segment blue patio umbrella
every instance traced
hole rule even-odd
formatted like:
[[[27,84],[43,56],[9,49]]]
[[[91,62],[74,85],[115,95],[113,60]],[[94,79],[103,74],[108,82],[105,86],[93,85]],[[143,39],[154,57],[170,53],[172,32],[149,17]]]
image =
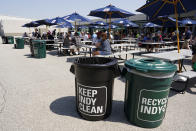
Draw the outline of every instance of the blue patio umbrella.
[[[124,18],[129,17],[134,15],[134,14],[119,8],[115,7],[116,6],[109,4],[111,5],[109,5],[105,7],[90,11],[89,16],[93,16],[98,17],[105,19],[109,18],[109,28],[111,25],[111,18]],[[109,30],[109,34],[111,30],[111,29],[110,27]]]
[[[141,12],[147,15],[152,19],[154,19],[159,16],[169,15],[171,14],[175,14],[176,22],[177,37],[178,49],[178,53],[180,53],[179,38],[178,21],[178,14],[181,13],[188,12],[194,10],[196,10],[196,0],[150,0],[150,1],[145,4],[145,5],[138,9],[136,10],[139,12]],[[180,69],[179,71],[181,71]],[[180,66],[180,63],[179,64]]]
[[[143,25],[145,28],[151,28],[162,27],[159,25],[155,24],[151,22],[149,22]]]
[[[92,25],[97,25],[102,26],[107,25],[105,22],[101,21],[97,21],[89,24]]]
[[[91,20],[82,16],[79,14],[75,12],[76,13],[73,13],[69,15],[62,17],[63,19],[68,20],[74,22],[75,22],[75,25],[76,28],[76,24],[77,21],[82,22],[91,22]],[[74,29],[76,30],[74,31],[77,31],[77,28]]]
[[[110,18],[125,18],[131,16],[135,15],[134,14],[119,8],[115,7],[116,6],[109,4],[111,5],[109,5],[105,7],[94,10],[91,11],[89,15],[89,16],[93,16],[103,18],[103,19]]]
[[[196,10],[196,0],[151,0],[143,6],[141,8],[137,9],[138,12],[142,12],[149,16],[150,18],[154,18],[158,16],[170,15],[171,14],[176,14],[188,12],[194,10]]]
[[[53,23],[51,23],[50,19],[44,19],[35,21],[36,22],[40,24],[40,25],[44,25],[49,26],[56,25]]]
[[[41,25],[37,23],[38,22],[32,21],[32,22],[24,24],[22,27],[26,27],[29,28],[29,34],[31,32],[30,29],[32,27],[37,27]]]
[[[151,21],[156,24],[160,25],[164,27],[175,27],[176,25],[176,21],[177,23],[176,19],[172,18],[173,17],[164,16],[160,16],[152,20]],[[182,25],[181,21],[178,21],[179,26],[181,23]]]
[[[73,21],[74,22],[78,20],[81,22],[91,22],[91,20],[82,16],[79,14],[75,12],[76,13],[73,13],[69,15],[62,17],[63,19]]]
[[[196,25],[196,20],[192,20],[187,18],[188,19],[184,19],[181,21],[183,25]]]
[[[49,22],[56,25],[66,24],[70,25],[68,24],[72,24],[71,23],[67,21],[60,17],[55,17],[57,18],[50,19]]]
[[[113,21],[112,23],[117,24],[122,24],[123,26],[130,27],[140,27],[138,25],[132,22],[127,19],[123,18],[121,18],[121,19]]]
[[[110,29],[108,28],[115,29],[119,27],[115,25],[109,25],[111,26],[108,25],[103,27],[106,29]]]
[[[74,28],[74,27],[71,23],[66,21],[67,22],[56,26],[56,28]]]
[[[81,26],[77,27],[80,29],[88,29],[88,26],[83,25]]]
[[[140,26],[134,23],[130,24],[131,23],[126,23],[128,24],[123,24],[124,27],[132,27],[136,28]]]
[[[41,24],[36,23],[38,22],[33,21],[32,22],[24,24],[22,27],[29,27],[27,28],[33,27],[37,27]]]
[[[107,24],[103,26],[97,25],[91,25],[90,28],[99,29],[104,29],[107,25]]]

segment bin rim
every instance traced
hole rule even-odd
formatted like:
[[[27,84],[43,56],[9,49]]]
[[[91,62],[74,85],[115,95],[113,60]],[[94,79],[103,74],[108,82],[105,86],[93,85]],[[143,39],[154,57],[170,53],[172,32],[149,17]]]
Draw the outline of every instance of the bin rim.
[[[163,60],[151,58],[141,58],[139,59],[132,59],[125,62],[125,66],[126,68],[138,70],[138,71],[146,73],[147,72],[160,72],[164,73],[175,72],[177,69],[176,65],[172,64],[168,62],[163,61]]]
[[[175,72],[173,72],[163,73],[162,75],[158,74],[157,75],[153,75],[149,73],[144,73],[139,71],[135,69],[126,68],[128,72],[133,74],[145,77],[149,78],[160,79],[173,78],[175,74]]]
[[[80,66],[86,67],[86,66],[95,68],[104,67],[110,67],[116,65],[118,63],[117,59],[113,58],[98,57],[81,57],[79,58],[77,58],[74,62],[75,65]],[[107,59],[111,59],[111,62],[110,62],[103,64],[81,64],[76,61],[81,58],[99,58],[102,59],[100,58]]]

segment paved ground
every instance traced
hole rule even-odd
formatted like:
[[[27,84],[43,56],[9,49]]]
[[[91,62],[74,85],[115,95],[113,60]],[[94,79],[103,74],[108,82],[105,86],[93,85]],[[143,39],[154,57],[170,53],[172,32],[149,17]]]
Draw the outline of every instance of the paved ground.
[[[55,52],[48,54],[46,59],[37,59],[29,57],[30,51],[27,45],[23,50],[12,49],[13,45],[4,45],[0,44],[0,131],[65,131],[69,130],[80,131],[133,131],[137,131],[150,130],[148,129],[141,128],[128,123],[124,115],[123,110],[124,91],[125,83],[117,78],[115,81],[114,90],[114,97],[112,113],[108,119],[102,121],[92,122],[81,119],[75,110],[75,98],[74,75],[69,72],[69,69],[71,65],[71,61],[73,57],[59,57],[55,55]],[[184,94],[170,93],[170,96],[166,116],[161,126],[151,130],[160,131],[192,131],[196,130],[196,83],[194,79],[190,83],[191,88]]]

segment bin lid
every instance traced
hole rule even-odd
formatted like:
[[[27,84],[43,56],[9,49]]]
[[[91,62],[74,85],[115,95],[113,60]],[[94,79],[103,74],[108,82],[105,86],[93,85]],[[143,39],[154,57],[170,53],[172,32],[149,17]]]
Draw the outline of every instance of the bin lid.
[[[134,69],[141,72],[163,72],[167,73],[170,72],[175,72],[177,69],[176,65],[172,64],[173,63],[166,62],[162,60],[156,59],[144,58],[146,59],[132,59],[125,62],[125,66],[130,69]]]

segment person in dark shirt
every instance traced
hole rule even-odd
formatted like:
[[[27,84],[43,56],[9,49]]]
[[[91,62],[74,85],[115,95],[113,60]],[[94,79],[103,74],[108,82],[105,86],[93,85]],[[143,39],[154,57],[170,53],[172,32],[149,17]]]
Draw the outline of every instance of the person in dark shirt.
[[[28,37],[28,34],[25,32],[23,35],[23,37]]]
[[[47,36],[47,37],[49,40],[53,40],[54,38],[50,31],[48,31]]]
[[[63,46],[65,48],[70,48],[68,49],[63,49],[63,52],[66,56],[66,54],[71,55],[76,55],[75,50],[74,52],[75,45],[73,45],[72,41],[73,43],[71,36],[71,34],[70,33],[66,33],[66,35],[64,39]],[[69,49],[70,51],[71,52],[68,51]],[[71,50],[71,48],[72,48],[72,49]]]
[[[55,37],[56,35],[56,29],[54,29],[52,33],[52,36]]]

